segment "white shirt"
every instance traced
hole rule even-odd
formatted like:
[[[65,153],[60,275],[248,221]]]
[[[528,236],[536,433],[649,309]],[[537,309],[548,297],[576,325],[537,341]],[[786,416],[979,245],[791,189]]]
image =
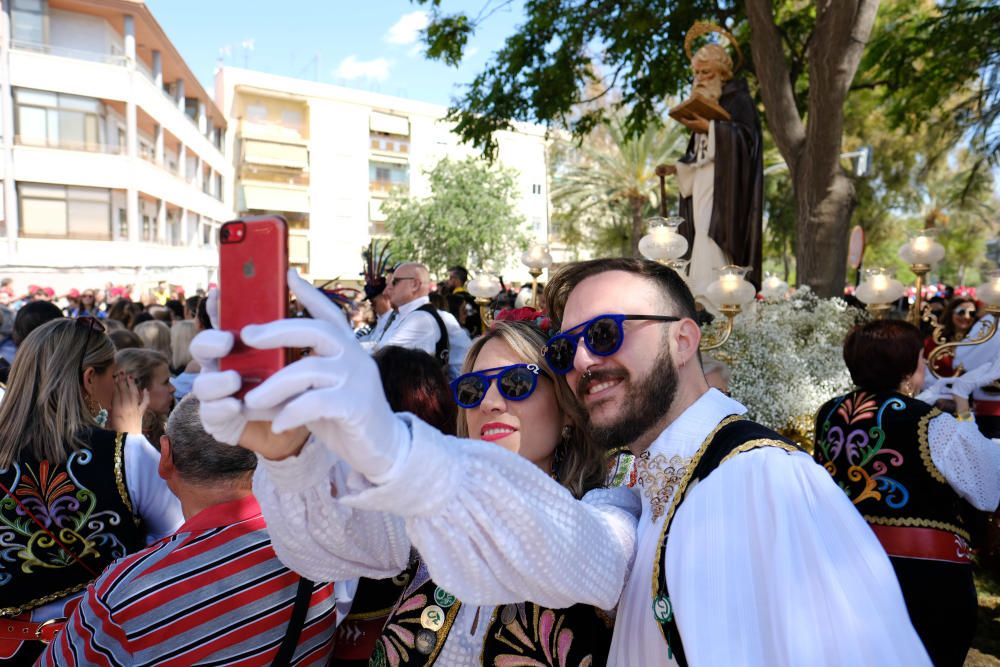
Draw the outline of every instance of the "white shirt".
[[[377,315],[375,326],[366,334],[358,338],[359,342],[364,343],[377,344],[385,331],[386,326],[394,311],[391,308],[381,314]]]
[[[871,529],[829,475],[807,455],[768,447],[737,455],[691,489],[676,513],[664,557],[665,573],[687,660],[694,667],[722,665],[760,666],[929,665],[929,659],[910,622],[893,568]],[[667,646],[652,612],[653,566],[666,513],[654,519],[646,483],[643,493],[636,559],[620,603],[608,664],[622,667],[668,665]],[[712,388],[663,431],[648,450],[651,462],[668,463],[675,457],[687,462],[716,425],[727,415],[745,413],[745,408]]]
[[[994,512],[1000,503],[1000,446],[982,434],[974,422],[960,422],[949,413],[943,413],[931,419],[928,424],[928,441],[932,462],[955,492],[980,511]]]
[[[438,310],[439,315],[444,323],[449,337],[449,348],[448,379],[454,381],[461,373],[461,369],[472,342],[468,332],[460,325],[458,321],[450,312]]]
[[[972,345],[959,347],[954,350],[955,361],[954,367],[962,366],[966,371],[991,363],[1000,355],[1000,332],[997,332],[990,340],[978,345]],[[963,340],[969,341],[978,339],[985,333],[995,317],[992,313],[986,313],[972,328]],[[997,394],[984,392],[982,388],[977,388],[970,397],[978,401],[998,401],[1000,398]]]
[[[425,296],[417,298],[410,302],[399,307],[397,316],[385,334],[375,345],[374,350],[390,345],[414,349],[420,349],[434,356],[440,334],[440,330],[434,318],[429,313],[417,311],[422,306],[429,303],[429,298]]]

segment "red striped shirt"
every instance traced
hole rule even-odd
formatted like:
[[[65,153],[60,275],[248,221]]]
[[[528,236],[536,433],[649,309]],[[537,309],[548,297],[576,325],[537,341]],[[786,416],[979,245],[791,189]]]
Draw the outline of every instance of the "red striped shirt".
[[[271,664],[285,635],[300,578],[281,564],[274,553],[258,503],[251,495],[206,509],[187,521],[177,533],[144,550],[114,562],[87,590],[82,602],[38,663],[42,665],[191,665],[262,666]],[[332,584],[315,584],[305,623],[291,664],[296,665],[324,665],[329,657],[335,623],[335,603]]]

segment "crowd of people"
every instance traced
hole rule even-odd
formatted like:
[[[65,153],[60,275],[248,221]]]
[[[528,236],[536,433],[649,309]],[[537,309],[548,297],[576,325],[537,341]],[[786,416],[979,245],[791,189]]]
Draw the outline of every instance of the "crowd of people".
[[[972,299],[942,303],[938,329],[924,331],[897,319],[869,321],[852,331],[844,343],[844,360],[857,388],[819,409],[813,452],[756,423],[726,390],[729,368],[699,353],[701,315],[684,280],[665,266],[639,259],[601,259],[567,265],[554,274],[536,304],[511,291],[486,328],[466,288],[468,272],[456,265],[439,284],[419,261],[394,264],[370,248],[361,291],[312,286],[291,272],[292,317],[231,332],[217,328],[218,291],[180,299],[163,284],[147,299],[131,299],[130,290],[87,290],[61,301],[41,287],[18,298],[5,280],[0,454],[0,661],[48,665],[723,665],[962,665],[973,638],[976,610],[971,555],[1000,499],[999,395],[1000,342],[957,349],[929,375],[925,360],[937,345],[979,335],[993,314],[979,319]],[[238,335],[251,348],[303,347],[308,353],[243,395],[238,373],[218,370]]]

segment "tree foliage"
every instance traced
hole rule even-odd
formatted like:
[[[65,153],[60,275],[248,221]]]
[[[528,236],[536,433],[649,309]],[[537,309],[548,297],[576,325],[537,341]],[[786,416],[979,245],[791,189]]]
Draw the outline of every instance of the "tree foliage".
[[[444,274],[449,266],[481,267],[489,261],[503,267],[511,256],[527,248],[528,239],[524,229],[525,220],[516,207],[517,189],[514,171],[470,157],[460,161],[445,158],[427,173],[432,194],[423,199],[395,193],[382,207],[387,216],[386,226],[393,239],[393,254],[396,258],[424,263],[432,273]]]

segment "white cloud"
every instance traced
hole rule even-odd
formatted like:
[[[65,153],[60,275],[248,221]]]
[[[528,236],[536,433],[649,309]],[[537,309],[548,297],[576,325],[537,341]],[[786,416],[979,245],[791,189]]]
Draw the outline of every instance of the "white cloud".
[[[478,47],[473,46],[469,46],[465,51],[463,55],[463,60],[474,57],[479,51]]]
[[[335,78],[351,81],[361,79],[365,79],[373,81],[384,81],[388,78],[391,62],[384,58],[378,58],[366,61],[360,60],[354,55],[350,55],[339,63],[334,72]]]
[[[409,45],[414,43],[418,40],[420,32],[428,26],[429,22],[428,13],[422,10],[418,10],[403,15],[391,26],[384,37],[385,41],[391,44]]]

